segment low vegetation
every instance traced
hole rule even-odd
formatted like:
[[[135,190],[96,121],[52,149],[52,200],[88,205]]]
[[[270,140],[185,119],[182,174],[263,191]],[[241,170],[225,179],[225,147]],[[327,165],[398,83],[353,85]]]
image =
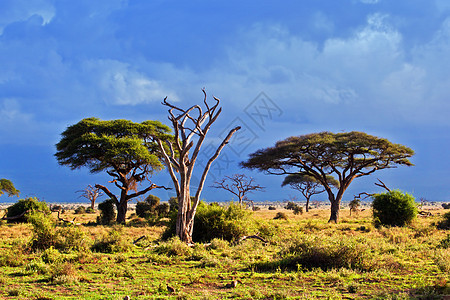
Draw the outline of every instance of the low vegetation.
[[[374,226],[372,212],[367,208],[351,215],[347,209],[342,211],[340,224],[328,224],[329,209],[316,209],[300,214],[278,207],[276,211],[264,209],[253,212],[235,204],[225,206],[201,203],[195,218],[194,245],[188,245],[175,236],[162,240],[162,233],[170,230],[171,218],[165,218],[153,223],[130,213],[126,225],[103,225],[96,222],[105,211],[100,210],[93,214],[74,214],[74,210],[64,213],[64,219],[70,220],[76,217],[81,226],[59,221],[56,212],[46,214],[38,211],[28,216],[28,223],[2,224],[0,230],[0,299],[123,299],[126,295],[133,299],[344,299],[439,299],[450,293],[450,230],[439,225],[449,218],[444,209],[434,209],[431,216],[416,218],[405,226]],[[170,214],[176,214],[175,206]],[[282,214],[286,217],[273,219]]]

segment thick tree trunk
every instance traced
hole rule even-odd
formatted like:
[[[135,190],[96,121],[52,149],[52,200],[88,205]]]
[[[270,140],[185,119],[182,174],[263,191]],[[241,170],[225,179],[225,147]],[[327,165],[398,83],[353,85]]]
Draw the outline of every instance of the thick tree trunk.
[[[117,217],[116,222],[119,224],[125,224],[126,220],[127,206],[128,202],[125,200],[121,200],[117,206]]]
[[[194,215],[190,213],[191,207],[191,202],[189,185],[187,183],[178,198],[179,207],[176,226],[176,234],[180,239],[182,241],[186,243],[193,243],[192,236],[193,235]]]
[[[339,217],[340,201],[336,199],[332,202],[331,203],[331,213],[330,218],[328,222],[329,223],[338,223]]]
[[[306,204],[305,208],[306,212],[309,212],[309,203],[310,199],[308,198],[306,198]]]

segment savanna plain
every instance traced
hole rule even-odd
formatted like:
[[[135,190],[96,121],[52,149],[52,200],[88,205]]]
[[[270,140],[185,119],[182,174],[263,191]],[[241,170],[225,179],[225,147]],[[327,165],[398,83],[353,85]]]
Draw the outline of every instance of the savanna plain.
[[[73,210],[68,210],[60,216],[66,220],[75,220],[75,225],[58,221],[56,212],[51,213],[55,223],[39,229],[27,223],[10,224],[3,221],[0,226],[0,299],[124,299],[127,295],[131,299],[450,299],[450,231],[435,227],[448,210],[436,207],[430,210],[431,216],[416,218],[410,225],[403,227],[373,227],[370,207],[350,214],[348,207],[342,207],[339,224],[328,224],[329,209],[318,208],[296,215],[285,209],[249,211],[246,218],[253,234],[261,238],[235,239],[231,242],[216,238],[208,242],[187,245],[174,238],[162,241],[161,236],[167,226],[167,221],[150,222],[129,212],[126,225],[96,225],[97,213],[75,214]],[[31,244],[47,232],[38,232],[46,229],[51,237],[58,231],[66,246],[62,248],[45,247],[41,250],[33,250]]]

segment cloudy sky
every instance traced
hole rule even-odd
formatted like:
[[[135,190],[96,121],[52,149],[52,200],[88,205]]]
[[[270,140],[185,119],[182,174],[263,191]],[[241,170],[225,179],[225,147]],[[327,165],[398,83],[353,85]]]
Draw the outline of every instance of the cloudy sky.
[[[410,147],[417,152],[412,160],[415,166],[386,170],[354,181],[343,199],[351,199],[355,193],[380,191],[373,183],[379,178],[392,188],[398,188],[413,194],[417,198],[449,201],[450,119],[450,2],[445,0],[347,0],[263,1],[191,1],[97,0],[1,0],[0,8],[0,178],[10,178],[21,192],[21,197],[36,196],[49,202],[82,201],[76,191],[95,183],[107,184],[108,177],[100,174],[92,175],[84,169],[74,171],[58,165],[54,157],[55,145],[66,127],[84,118],[94,116],[102,119],[161,120],[167,124],[167,111],[160,102],[165,97],[180,106],[187,107],[202,100],[202,88],[222,100],[223,112],[205,145],[205,153],[234,123],[244,126],[240,138],[229,145],[212,169],[206,186],[225,175],[242,172],[237,165],[252,152],[290,136],[322,131],[363,131]],[[279,186],[283,178],[244,171],[266,187],[266,193],[253,193],[253,200],[284,200],[296,192]],[[229,200],[231,195],[207,187],[202,196],[210,201]],[[156,184],[168,184],[170,180],[164,171],[152,177]],[[171,193],[159,191],[157,195],[165,200]],[[0,202],[15,201],[3,195]]]

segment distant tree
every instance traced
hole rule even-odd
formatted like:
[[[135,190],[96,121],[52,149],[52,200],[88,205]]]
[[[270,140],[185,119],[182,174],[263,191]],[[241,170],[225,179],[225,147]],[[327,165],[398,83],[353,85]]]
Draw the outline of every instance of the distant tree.
[[[168,170],[176,190],[178,202],[178,212],[176,226],[176,234],[184,243],[192,243],[192,237],[194,225],[194,219],[206,177],[213,161],[217,158],[224,147],[229,141],[233,135],[240,127],[231,129],[216,149],[203,168],[202,174],[193,200],[190,195],[190,186],[195,164],[202,145],[209,130],[219,116],[222,110],[219,106],[220,100],[214,97],[215,104],[208,104],[206,92],[203,89],[204,99],[203,98],[204,108],[199,105],[195,105],[187,109],[180,108],[169,103],[164,99],[163,105],[169,107],[169,120],[171,121],[175,137],[173,141],[161,138],[157,139],[160,150],[163,154],[165,164]]]
[[[238,197],[239,204],[242,205],[243,201],[248,201],[247,194],[251,193],[251,192],[260,190],[264,190],[264,188],[258,184],[256,184],[253,178],[250,178],[243,174],[235,174],[231,176],[226,176],[220,180],[214,183],[213,188],[220,188],[230,192]]]
[[[18,196],[20,191],[16,189],[11,181],[3,178],[4,179],[0,179],[0,196],[2,195],[6,192],[7,193],[9,197],[14,196]]]
[[[306,204],[305,209],[307,213],[309,210],[309,206],[310,198],[314,195],[322,193],[326,190],[321,183],[314,177],[309,175],[301,174],[288,174],[282,183],[282,187],[288,185],[293,189],[300,191],[306,200]],[[327,181],[332,187],[339,188],[339,182],[333,177],[329,175],[327,177]]]
[[[350,217],[352,213],[352,211],[358,211],[356,210],[360,207],[361,201],[361,200],[357,198],[356,198],[349,202],[350,213]]]
[[[83,197],[89,200],[91,204],[90,207],[93,211],[95,207],[95,202],[97,199],[99,197],[103,195],[103,193],[101,192],[99,187],[91,186],[93,185],[89,185],[83,190],[76,191],[83,193],[79,196],[82,197]]]
[[[148,175],[163,168],[163,164],[160,162],[161,154],[155,141],[156,138],[171,139],[169,128],[158,121],[145,121],[141,123],[136,123],[126,120],[119,120],[103,121],[96,118],[86,118],[76,124],[68,127],[62,134],[60,142],[56,145],[57,151],[55,155],[59,164],[68,166],[74,169],[85,167],[89,168],[91,173],[105,172],[112,177],[112,182],[120,191],[120,195],[116,196],[105,186],[98,184],[95,187],[100,189],[113,200],[117,208],[117,223],[125,223],[128,202],[134,198],[144,194],[155,188],[165,188],[152,183],[138,192],[138,186],[147,179],[149,181]],[[134,193],[129,194],[132,190]]]
[[[242,167],[263,171],[269,174],[284,175],[295,174],[308,175],[313,177],[322,184],[326,191],[331,205],[331,213],[329,222],[338,222],[339,216],[340,203],[344,193],[354,179],[371,174],[378,170],[395,167],[399,165],[413,166],[409,159],[415,152],[408,147],[398,144],[394,144],[385,139],[380,138],[361,132],[338,133],[322,132],[290,137],[276,143],[274,147],[259,150],[252,154],[247,161],[241,163]],[[336,194],[332,191],[332,187],[326,176],[333,175],[340,182]]]

